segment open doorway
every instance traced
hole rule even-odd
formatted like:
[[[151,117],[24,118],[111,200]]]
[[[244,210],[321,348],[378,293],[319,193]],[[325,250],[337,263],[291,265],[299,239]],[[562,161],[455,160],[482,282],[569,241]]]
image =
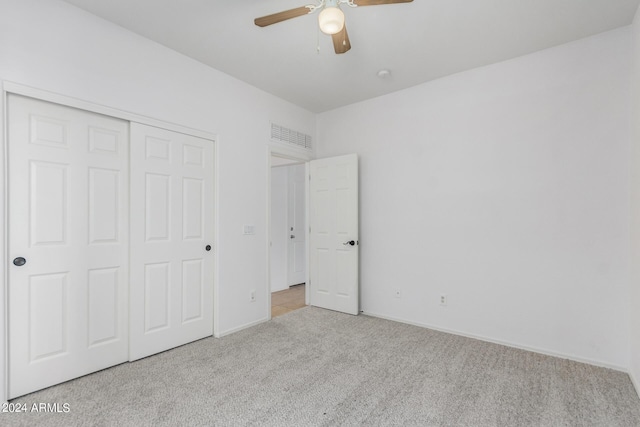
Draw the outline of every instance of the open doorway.
[[[285,158],[272,154],[271,158],[270,203],[271,207],[270,218],[270,281],[271,303],[271,318],[275,317],[306,306],[307,251],[306,178],[307,174],[305,162],[298,159]]]
[[[277,291],[277,281],[278,267],[282,278],[285,272],[289,281],[289,251],[286,258],[278,258],[282,264],[278,265],[277,244],[288,246],[290,242],[301,233],[305,239],[303,245],[305,255],[298,258],[304,261],[305,274],[304,291],[305,304],[355,315],[359,313],[359,294],[358,179],[358,157],[355,153],[334,157],[311,160],[310,155],[300,155],[268,147],[268,174],[266,186],[268,194],[267,222],[269,233],[267,256],[268,301],[269,318],[272,318],[272,290]],[[304,214],[292,229],[288,216],[283,229],[272,223],[285,216],[271,210],[279,203],[272,198],[280,189],[289,188],[289,184],[277,184],[279,172],[275,172],[276,178],[272,181],[272,176],[277,168],[296,164],[304,165],[303,182],[304,186]],[[296,308],[287,302],[284,307],[290,311]],[[285,289],[298,282],[285,282]],[[286,269],[282,267],[286,259]]]

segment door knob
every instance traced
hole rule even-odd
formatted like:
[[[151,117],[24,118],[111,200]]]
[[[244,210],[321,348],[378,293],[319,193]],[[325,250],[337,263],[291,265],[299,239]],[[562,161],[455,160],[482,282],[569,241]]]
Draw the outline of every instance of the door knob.
[[[290,238],[293,239],[295,238],[295,235],[290,235]]]
[[[13,260],[13,264],[17,266],[22,266],[26,264],[26,259],[22,257],[18,257]]]
[[[211,249],[211,245],[206,245],[205,249],[207,250],[205,251],[210,251]]]
[[[353,246],[357,243],[353,240],[349,240],[351,241],[348,241],[342,244],[346,246],[347,245],[349,245]]]

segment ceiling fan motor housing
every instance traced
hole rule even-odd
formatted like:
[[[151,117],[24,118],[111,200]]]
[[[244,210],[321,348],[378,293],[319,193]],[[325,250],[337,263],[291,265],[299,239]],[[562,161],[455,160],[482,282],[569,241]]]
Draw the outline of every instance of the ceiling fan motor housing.
[[[319,22],[319,26],[322,32],[328,35],[332,35],[340,32],[344,26],[344,15],[342,11],[338,8],[330,7],[332,8],[326,8],[321,11],[318,17]]]

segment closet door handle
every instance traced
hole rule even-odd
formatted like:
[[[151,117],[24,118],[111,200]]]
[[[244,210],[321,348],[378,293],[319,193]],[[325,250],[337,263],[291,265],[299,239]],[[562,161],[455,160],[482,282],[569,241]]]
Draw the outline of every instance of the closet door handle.
[[[22,266],[26,264],[26,259],[22,257],[18,257],[13,260],[13,264],[17,266]]]
[[[211,245],[206,245],[205,249],[206,251],[210,251],[211,249]]]

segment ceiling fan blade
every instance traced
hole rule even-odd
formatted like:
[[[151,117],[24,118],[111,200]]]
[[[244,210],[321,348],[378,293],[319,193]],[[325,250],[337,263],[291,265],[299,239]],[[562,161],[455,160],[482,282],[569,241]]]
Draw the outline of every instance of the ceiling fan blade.
[[[334,49],[336,54],[341,54],[345,53],[351,49],[351,45],[346,28],[346,23],[342,30],[337,33],[332,35],[333,45],[334,43]]]
[[[254,20],[256,26],[263,27],[284,21],[290,19],[308,14],[312,11],[309,7],[305,6],[273,14],[258,18]]]
[[[352,2],[358,6],[362,6],[381,5],[385,4],[404,3],[411,2],[414,0],[355,0]]]

